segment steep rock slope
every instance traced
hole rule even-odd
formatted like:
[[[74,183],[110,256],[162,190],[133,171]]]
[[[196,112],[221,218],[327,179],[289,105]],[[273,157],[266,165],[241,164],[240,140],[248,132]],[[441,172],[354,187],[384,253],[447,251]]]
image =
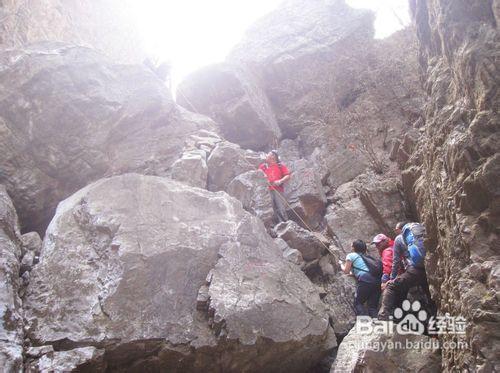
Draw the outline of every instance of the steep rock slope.
[[[28,336],[34,346],[53,345],[56,350],[70,351],[78,347],[92,346],[105,351],[104,360],[109,370],[128,370],[241,372],[264,371],[303,372],[317,364],[336,344],[326,311],[315,288],[298,267],[286,261],[260,221],[243,210],[240,203],[223,192],[213,193],[163,178],[136,174],[128,174],[100,180],[82,189],[61,203],[47,231],[39,264],[34,268],[24,305]],[[96,370],[102,363],[101,354],[89,350],[89,365],[95,358]]]
[[[216,124],[207,118],[187,111],[175,104],[165,86],[153,73],[138,65],[122,65],[114,63],[92,49],[60,43],[42,43],[19,49],[8,49],[0,52],[0,142],[2,150],[0,157],[0,183],[5,184],[14,201],[24,229],[37,229],[42,233],[53,213],[58,202],[100,176],[129,171],[163,175],[180,155],[187,137],[201,129],[216,130]]]
[[[491,372],[499,370],[500,311],[498,302],[500,262],[499,258],[500,194],[499,175],[500,171],[499,92],[500,62],[498,55],[500,40],[498,25],[500,12],[497,1],[418,0],[412,2],[420,45],[420,61],[425,89],[429,97],[425,112],[425,130],[405,168],[403,179],[408,198],[427,228],[431,251],[427,263],[434,298],[439,302],[440,312],[465,317],[468,321],[466,340],[469,344],[469,350],[447,349],[443,351],[443,367],[449,371],[462,370]],[[456,340],[457,336],[449,335],[441,339],[448,341]]]
[[[252,138],[252,143],[234,138],[242,147],[249,146],[256,149],[278,148],[283,160],[292,171],[292,178],[286,189],[286,198],[300,218],[290,208],[289,216],[300,224],[304,221],[315,230],[324,229],[328,224],[324,214],[360,219],[360,226],[370,226],[367,232],[361,229],[345,234],[336,222],[328,227],[333,236],[340,229],[338,240],[350,240],[361,231],[359,238],[370,240],[376,231],[391,234],[395,219],[405,220],[408,210],[403,203],[397,166],[388,160],[391,143],[398,138],[403,142],[405,134],[421,124],[420,111],[423,101],[419,83],[415,31],[411,28],[399,32],[384,40],[373,40],[373,15],[370,11],[354,9],[341,0],[330,1],[322,0],[307,1],[289,0],[252,26],[243,40],[234,49],[223,64],[208,67],[187,77],[178,88],[177,101],[190,110],[197,109],[235,130],[269,132],[276,120],[281,130],[281,141],[278,133]],[[392,188],[386,195],[392,200],[378,211],[367,197],[353,212],[334,195],[337,188],[364,174],[364,182],[350,185],[357,190],[365,189],[363,183],[368,186],[380,174]],[[382,198],[388,187],[375,188],[372,194]],[[245,124],[251,118],[269,118],[265,120],[252,121],[253,128],[248,129]],[[350,242],[338,242],[349,250]],[[351,222],[345,224],[350,231]],[[251,86],[252,90],[242,89]]]

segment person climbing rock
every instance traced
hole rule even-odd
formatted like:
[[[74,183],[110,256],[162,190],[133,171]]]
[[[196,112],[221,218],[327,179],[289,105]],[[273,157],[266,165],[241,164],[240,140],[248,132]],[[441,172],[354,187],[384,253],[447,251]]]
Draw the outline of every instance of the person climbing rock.
[[[259,165],[259,169],[263,171],[267,178],[269,185],[269,189],[271,196],[273,208],[277,222],[283,222],[288,220],[288,215],[286,210],[286,206],[284,194],[284,184],[291,178],[291,174],[287,167],[282,163],[276,150],[273,150],[267,154],[265,162]]]
[[[356,293],[354,302],[356,315],[359,316],[365,316],[367,315],[374,318],[377,317],[378,305],[381,292],[380,281],[380,277],[372,274],[366,260],[367,247],[364,241],[358,239],[353,242],[351,247],[353,252],[349,253],[346,257],[345,264],[341,262],[341,268],[345,274],[349,274],[352,272],[357,281]],[[367,303],[367,307],[365,307],[365,303]]]
[[[393,256],[392,267],[390,275],[390,281],[396,278],[398,274],[402,274],[405,269],[405,264],[407,260],[407,247],[405,243],[401,234],[403,227],[407,224],[404,222],[398,222],[394,230],[396,237],[394,241],[393,248]]]
[[[378,317],[381,320],[388,320],[398,299],[405,299],[410,288],[417,286],[421,287],[431,307],[435,308],[432,301],[427,280],[424,262],[426,251],[423,245],[425,229],[420,223],[407,223],[402,229],[401,233],[395,239],[393,262],[402,255],[407,258],[408,265],[405,272],[401,274],[394,272],[395,266],[392,269],[391,278],[387,283],[386,288],[383,294],[381,308]]]
[[[383,234],[378,234],[373,238],[372,243],[378,251],[382,261],[383,267],[383,273],[381,279],[381,287],[383,291],[385,287],[385,284],[389,281],[392,268],[393,256],[393,249],[394,241],[390,239],[390,238]]]

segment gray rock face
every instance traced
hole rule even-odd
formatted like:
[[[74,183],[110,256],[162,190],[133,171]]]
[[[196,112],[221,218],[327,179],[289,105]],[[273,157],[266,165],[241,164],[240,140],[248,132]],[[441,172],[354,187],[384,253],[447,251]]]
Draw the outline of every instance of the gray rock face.
[[[163,175],[180,154],[187,136],[202,128],[214,130],[215,124],[207,118],[187,112],[173,103],[164,84],[142,66],[114,64],[92,49],[57,43],[43,43],[17,50],[5,50],[0,53],[0,129],[1,134],[0,182],[5,184],[14,201],[25,230],[43,230],[50,219],[58,202],[88,183],[104,175],[131,171],[149,174]]]
[[[332,275],[329,280],[321,284],[325,297],[322,299],[327,308],[329,317],[333,328],[334,328],[336,335],[345,336],[351,329],[355,322],[356,318],[354,308],[354,300],[356,288],[356,280],[351,276],[346,275],[338,270],[333,277]]]
[[[27,362],[26,372],[59,372],[82,371],[105,371],[106,367],[104,360],[104,350],[100,350],[93,347],[84,347],[66,351],[48,351],[47,353],[43,353],[38,359]]]
[[[20,372],[22,367],[23,359],[22,353],[23,333],[21,302],[18,293],[20,286],[19,276],[21,253],[21,245],[18,222],[16,212],[4,186],[0,185],[0,365],[5,371],[14,372]]]
[[[208,154],[210,154],[217,144],[223,141],[223,140],[217,133],[210,131],[202,129],[187,137],[185,144],[185,149],[189,150],[193,150],[197,149],[205,151]]]
[[[30,232],[25,234],[24,233],[21,237],[22,245],[23,252],[29,252],[27,251],[33,252],[37,255],[39,255],[41,250],[42,245],[42,241],[39,234],[36,232]]]
[[[277,150],[282,162],[287,163],[298,160],[301,158],[300,150],[298,145],[295,140],[285,139],[281,141],[281,142]]]
[[[326,252],[329,242],[325,237],[318,233],[311,232],[301,227],[293,221],[288,221],[281,223],[275,227],[275,231],[278,237],[282,239],[293,249],[300,251],[304,260],[307,261],[318,259]]]
[[[331,152],[340,144],[346,146],[368,137],[377,149],[384,141],[383,126],[393,129],[392,136],[406,130],[405,124],[413,122],[423,102],[418,79],[417,48],[413,30],[406,30],[381,41],[373,39],[373,15],[370,11],[350,8],[343,0],[330,1],[326,0],[293,0],[284,2],[280,7],[257,22],[229,56],[227,60],[250,65],[259,72],[260,80],[276,114],[277,121],[285,137],[302,137],[302,150],[310,152],[316,147],[328,143]]]
[[[206,152],[203,150],[192,150],[183,152],[181,158],[174,162],[171,168],[171,175],[172,179],[188,184],[188,185],[205,189],[207,187],[208,169],[206,161]]]
[[[341,144],[333,149],[325,145],[315,148],[310,157],[310,160],[316,167],[322,183],[334,188],[351,181],[356,177],[366,171],[367,167],[367,161],[358,153]]]
[[[437,0],[412,2],[420,45],[422,77],[428,97],[428,104],[425,112],[423,134],[404,167],[403,181],[407,197],[412,201],[415,212],[426,226],[430,248],[426,263],[434,299],[438,302],[441,312],[466,318],[469,324],[466,335],[470,349],[444,348],[443,353],[443,370],[500,371],[499,344],[490,342],[500,338],[499,320],[500,310],[498,300],[500,287],[496,277],[500,267],[498,255],[500,204],[500,171],[498,110],[500,106],[499,81],[500,62],[497,53],[500,48],[500,35],[498,27],[498,2]],[[441,340],[450,341],[454,336],[443,336]]]
[[[329,206],[325,217],[330,233],[336,236],[345,253],[351,252],[351,243],[358,238],[370,243],[375,234],[383,233],[390,237],[394,236],[393,229],[398,221],[405,221],[406,208],[403,202],[403,197],[399,190],[397,179],[381,177],[371,174],[359,176],[351,182],[343,184],[332,197],[334,203]],[[369,247],[373,254],[379,255],[373,247]]]
[[[313,164],[303,159],[301,159],[286,165],[292,173],[291,179],[285,184],[285,197],[290,207],[294,209],[295,213],[288,208],[288,214],[290,218],[302,225],[301,219],[297,217],[296,213],[308,224],[311,229],[317,228],[323,218],[326,206],[326,196],[323,189],[320,178],[314,168]]]
[[[370,36],[373,30],[370,24],[373,17],[371,12],[364,10],[355,10],[347,6],[344,1],[331,1],[315,0],[308,2],[306,7],[304,2],[300,0],[285,1],[280,7],[257,22],[250,28],[243,40],[232,52],[230,58],[235,60],[269,65],[290,62],[290,60],[313,54],[328,48],[342,38],[364,29],[364,36]],[[342,22],[342,18],[348,18],[350,23]],[[285,25],[284,20],[290,22]]]
[[[249,171],[235,177],[229,184],[226,190],[228,194],[239,200],[242,204],[244,209],[261,219],[267,227],[271,226],[273,222],[273,217],[274,213],[270,193],[268,189],[268,184],[265,175],[259,170],[255,171]]]
[[[29,337],[34,345],[56,344],[59,350],[67,350],[84,345],[105,349],[105,362],[111,370],[135,368],[172,371],[198,371],[202,366],[205,371],[303,371],[318,363],[335,344],[322,303],[315,288],[297,266],[283,259],[282,252],[266,232],[261,222],[243,210],[240,203],[223,193],[213,193],[163,178],[133,174],[127,174],[97,181],[60,203],[45,237],[40,262],[33,271],[25,302],[25,315]],[[206,294],[205,309],[199,292]]]
[[[273,145],[280,138],[281,133],[266,95],[258,84],[255,77],[247,70],[238,65],[220,64],[207,67],[196,72],[184,80],[178,89],[178,102],[187,109],[207,115],[220,124],[223,135],[227,140],[238,144],[245,148],[250,148],[256,150],[261,150]]]
[[[330,371],[332,373],[355,372],[423,372],[428,373],[441,372],[441,358],[438,347],[436,347],[437,340],[433,340],[429,337],[422,335],[412,335],[386,334],[380,331],[374,331],[368,334],[363,334],[352,329],[340,344],[335,362]],[[429,346],[429,348],[405,348],[410,344],[413,346],[417,345]],[[392,344],[393,348],[388,348],[388,344]],[[385,343],[386,349],[381,350]]]
[[[251,151],[241,149],[238,145],[225,141],[217,144],[207,160],[208,170],[208,189],[211,191],[220,191],[225,190],[231,181],[237,176],[246,172],[257,169],[259,164],[261,161],[257,154]]]

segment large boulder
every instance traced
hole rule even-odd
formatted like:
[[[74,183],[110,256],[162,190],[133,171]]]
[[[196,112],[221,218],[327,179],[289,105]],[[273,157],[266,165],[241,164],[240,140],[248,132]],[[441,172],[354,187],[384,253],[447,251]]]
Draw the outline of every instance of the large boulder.
[[[288,203],[287,208],[289,218],[294,220],[303,226],[305,222],[310,229],[316,229],[323,219],[326,207],[326,196],[319,176],[312,164],[304,159],[300,159],[287,165],[291,173],[291,178],[285,185],[285,191],[284,196]]]
[[[0,54],[0,143],[2,150],[0,157],[0,182],[5,184],[12,197],[24,229],[43,231],[54,212],[58,202],[88,183],[105,175],[130,171],[151,174],[163,175],[182,151],[186,137],[202,128],[214,130],[215,124],[207,118],[187,111],[174,104],[166,87],[152,72],[138,65],[125,65],[113,63],[94,50],[61,43],[40,43],[16,50],[3,50]]]
[[[206,159],[208,154],[203,150],[196,149],[196,150],[183,151],[181,158],[173,163],[171,169],[171,175],[172,179],[188,184],[188,185],[205,189],[207,187],[208,169]]]
[[[228,194],[238,199],[242,204],[244,209],[248,211],[262,220],[267,227],[272,226],[274,214],[271,197],[268,187],[268,183],[264,174],[259,170],[255,170],[253,171],[249,171],[239,175],[230,182],[226,190]]]
[[[217,144],[211,153],[207,160],[208,170],[208,189],[211,191],[220,191],[225,190],[231,181],[237,176],[246,172],[257,169],[261,161],[258,154],[249,150],[245,150],[236,144],[224,141]]]
[[[60,203],[46,234],[39,264],[34,268],[25,301],[25,315],[27,335],[35,346],[53,344],[59,352],[86,345],[105,349],[105,362],[111,370],[130,369],[176,371],[305,371],[322,359],[335,344],[323,305],[315,288],[297,266],[285,260],[280,249],[268,234],[260,221],[243,210],[240,203],[223,192],[213,193],[163,178],[136,174],[128,174],[96,181]]]
[[[262,90],[255,77],[247,70],[238,65],[219,64],[203,68],[187,77],[180,85],[177,91],[178,102],[187,109],[207,115],[219,123],[223,134],[227,140],[238,144],[245,148],[250,148],[256,150],[261,150],[273,145],[281,137],[281,133],[266,95]]]
[[[278,237],[282,239],[293,249],[300,251],[304,260],[311,261],[320,258],[328,249],[329,242],[327,238],[320,234],[315,232],[311,232],[301,227],[293,221],[279,223],[274,229]]]
[[[20,287],[20,281],[19,277],[21,253],[21,241],[18,222],[16,212],[4,186],[0,185],[0,365],[6,371],[13,372],[17,372],[21,371],[23,360],[23,331],[21,301],[18,295]]]
[[[335,361],[330,371],[332,373],[357,372],[410,372],[434,373],[441,372],[441,357],[439,351],[439,342],[427,336],[411,334],[407,335],[386,332],[381,329],[365,330],[354,327],[343,340],[339,347]]]

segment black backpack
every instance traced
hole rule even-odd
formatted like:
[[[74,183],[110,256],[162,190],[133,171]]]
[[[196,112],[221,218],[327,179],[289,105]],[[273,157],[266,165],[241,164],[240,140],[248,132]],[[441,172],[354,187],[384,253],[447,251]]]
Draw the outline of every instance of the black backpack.
[[[365,263],[369,270],[368,272],[373,276],[376,278],[381,278],[383,272],[383,268],[382,261],[371,256],[367,254],[362,254],[358,253],[358,254],[362,259]],[[361,271],[365,272],[367,271],[357,267],[355,267],[353,262],[353,268],[357,269]]]

